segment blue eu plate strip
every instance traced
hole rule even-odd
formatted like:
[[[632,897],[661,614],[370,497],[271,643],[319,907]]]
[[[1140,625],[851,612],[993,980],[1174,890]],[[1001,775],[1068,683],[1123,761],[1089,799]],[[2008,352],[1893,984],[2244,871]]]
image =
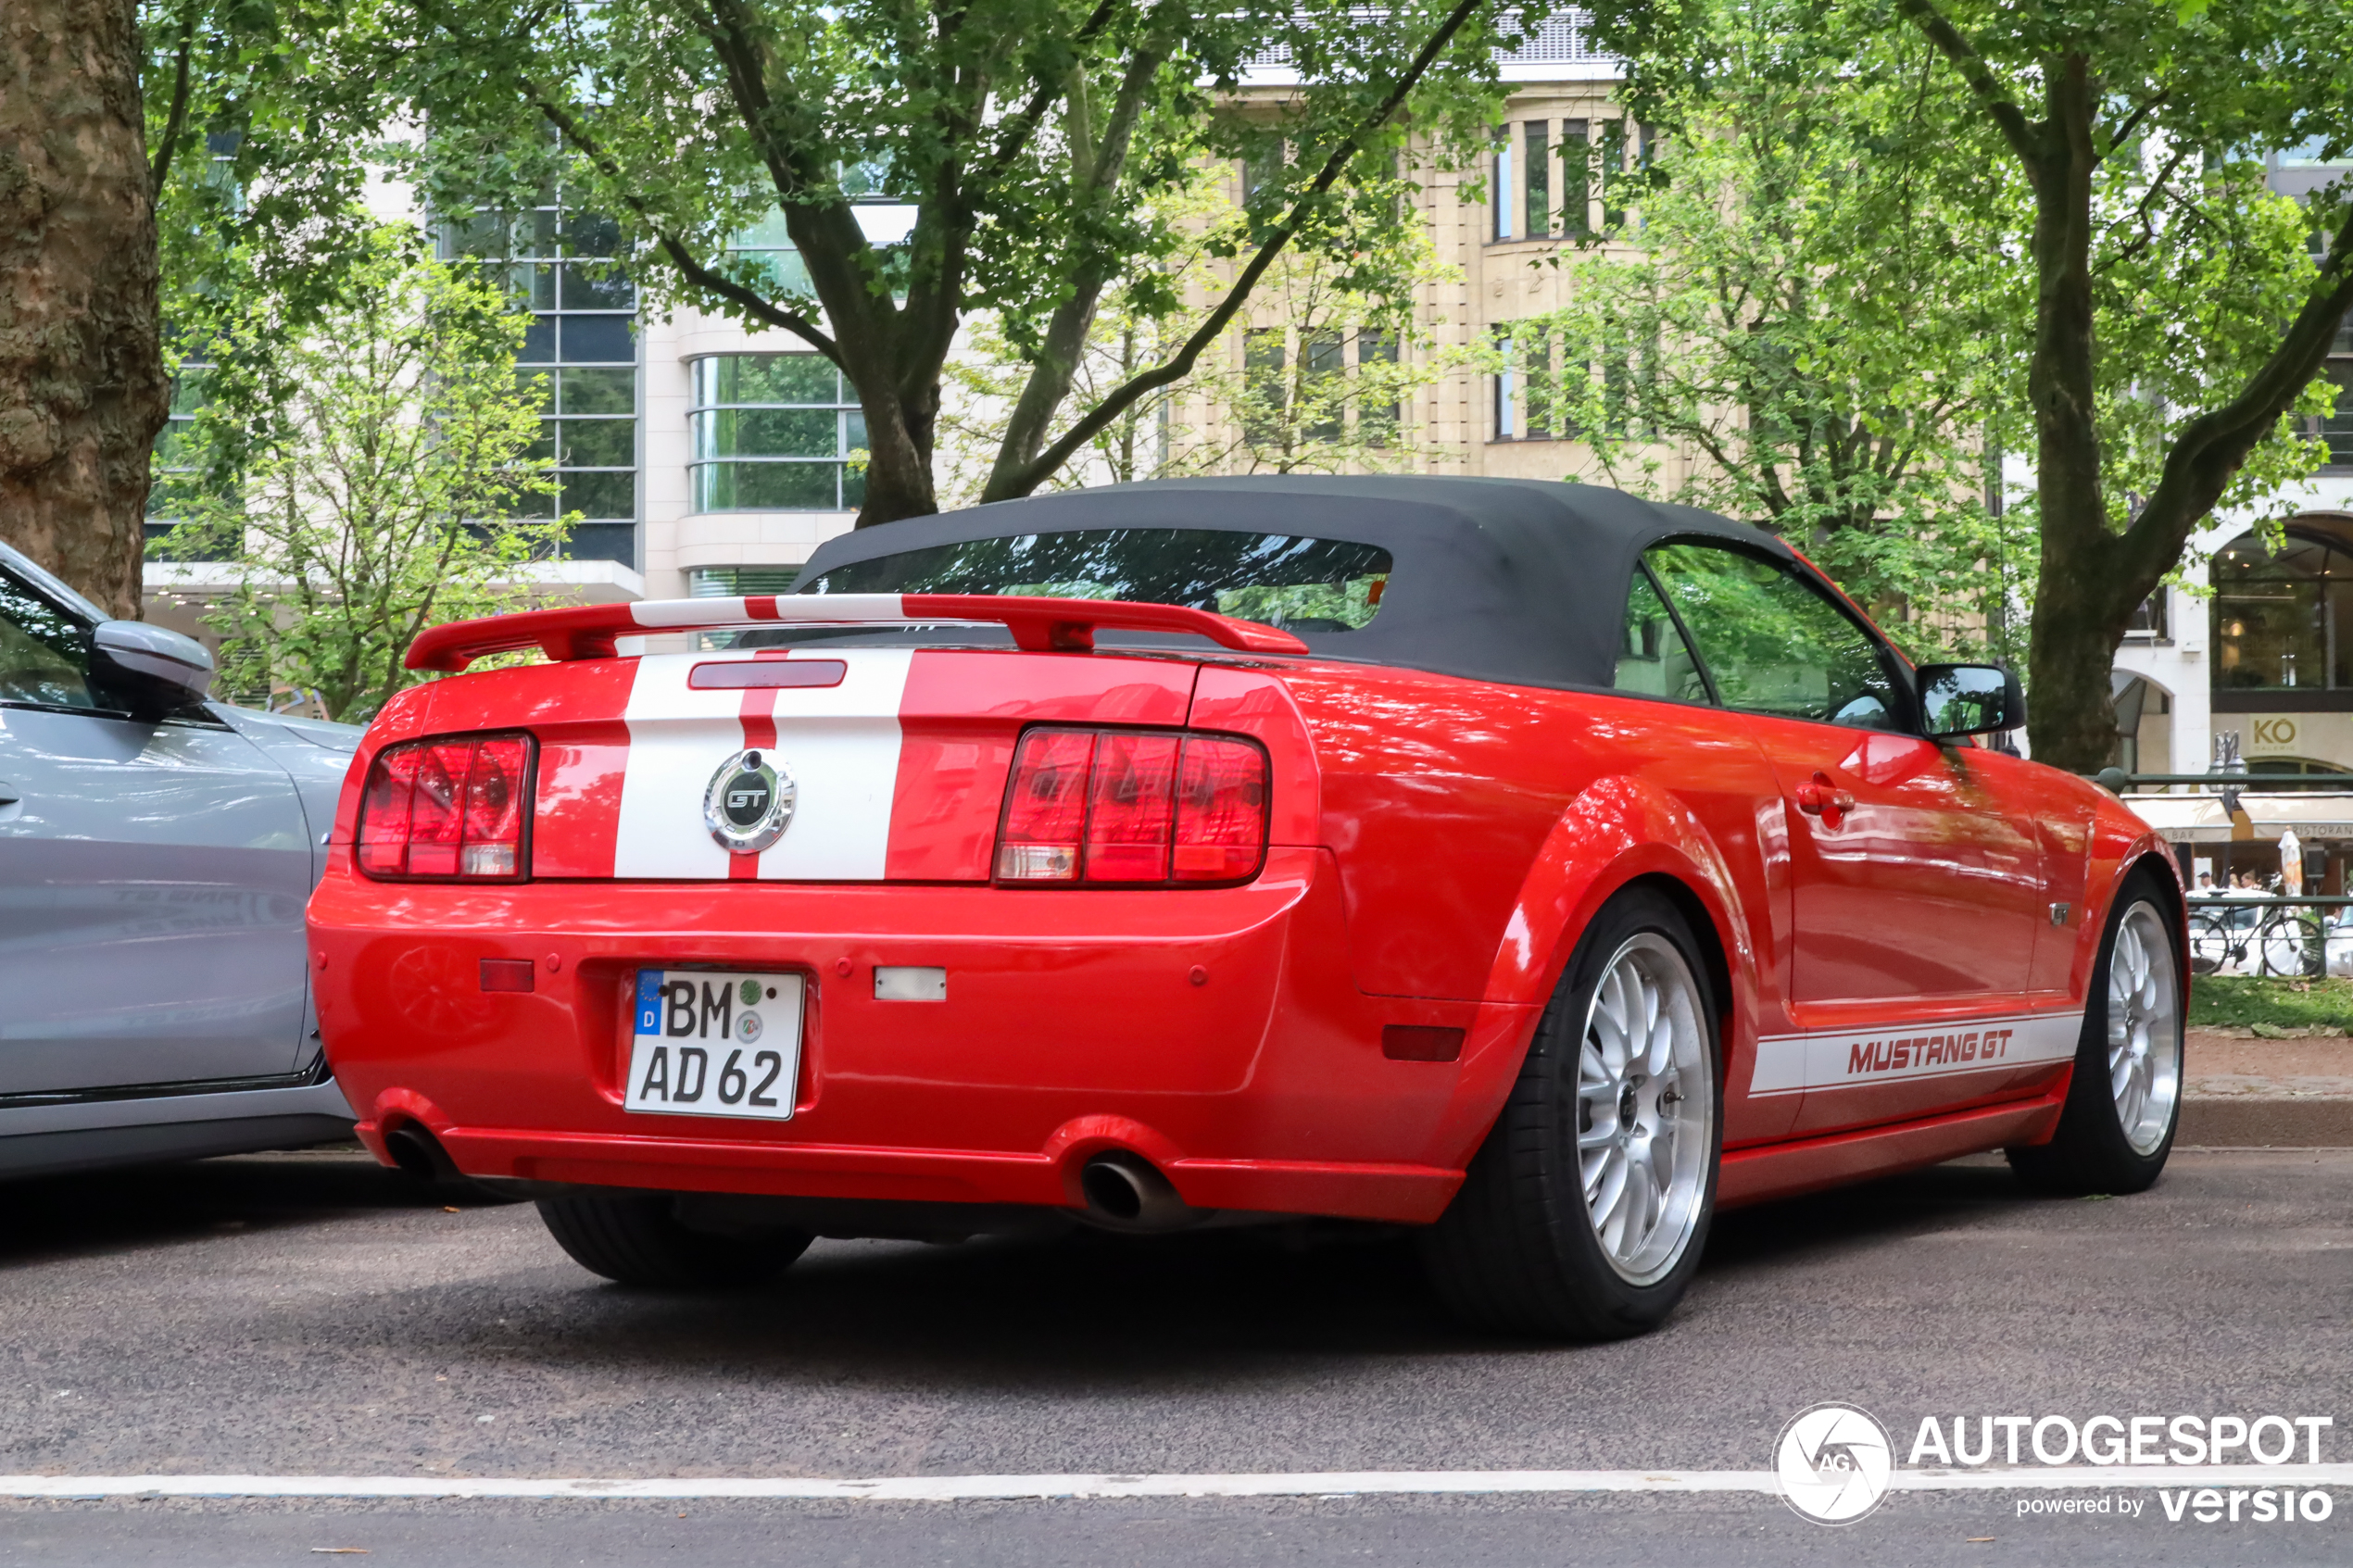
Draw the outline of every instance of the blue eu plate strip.
[[[641,969],[638,972],[635,997],[635,1033],[639,1035],[659,1035],[661,1030],[661,1007],[662,985],[662,972]]]

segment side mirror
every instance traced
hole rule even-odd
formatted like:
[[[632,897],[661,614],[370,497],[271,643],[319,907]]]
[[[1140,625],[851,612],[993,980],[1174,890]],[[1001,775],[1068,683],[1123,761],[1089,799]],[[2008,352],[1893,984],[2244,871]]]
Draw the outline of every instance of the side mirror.
[[[93,631],[95,673],[109,687],[119,690],[140,717],[159,717],[208,695],[216,670],[213,658],[199,642],[176,632],[142,621],[115,620],[101,622]]]
[[[1928,738],[1939,740],[2015,729],[2024,724],[2026,717],[2022,691],[2016,676],[2006,669],[1985,665],[1938,664],[1919,666],[1918,679],[1923,733]]]

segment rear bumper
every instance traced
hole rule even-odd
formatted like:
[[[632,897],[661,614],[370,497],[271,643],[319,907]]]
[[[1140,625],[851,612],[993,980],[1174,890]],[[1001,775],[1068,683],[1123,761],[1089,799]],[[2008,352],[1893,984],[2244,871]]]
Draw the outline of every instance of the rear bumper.
[[[541,1181],[837,1198],[1079,1206],[1078,1169],[1098,1152],[1125,1148],[1152,1160],[1193,1206],[1428,1221],[1443,1210],[1515,1074],[1536,1010],[1520,1006],[1365,997],[1351,981],[1339,882],[1327,851],[1277,848],[1260,880],[1239,889],[1141,892],[733,884],[551,883],[500,889],[369,884],[338,865],[314,897],[309,921],[321,1025],[334,1069],[380,1158],[384,1130],[407,1120],[430,1129],[466,1173]],[[631,989],[637,968],[701,966],[801,972],[809,992],[795,1117],[784,1123],[631,1113],[621,1109]],[[1461,1061],[1399,1061],[1382,1056],[1381,1028],[1393,1022],[1465,1028]],[[949,972],[944,1002],[877,1001],[871,978],[876,965],[936,965]],[[533,992],[483,992],[480,960],[530,960]]]

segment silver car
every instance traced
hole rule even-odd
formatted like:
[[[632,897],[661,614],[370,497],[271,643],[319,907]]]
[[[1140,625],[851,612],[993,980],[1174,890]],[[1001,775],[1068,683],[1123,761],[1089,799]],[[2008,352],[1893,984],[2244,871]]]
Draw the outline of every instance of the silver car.
[[[117,621],[18,552],[0,545],[0,1175],[304,1145],[347,1136],[353,1115],[324,1063],[311,1007],[302,921],[359,728],[291,719],[206,700],[213,661],[198,642],[145,622]]]

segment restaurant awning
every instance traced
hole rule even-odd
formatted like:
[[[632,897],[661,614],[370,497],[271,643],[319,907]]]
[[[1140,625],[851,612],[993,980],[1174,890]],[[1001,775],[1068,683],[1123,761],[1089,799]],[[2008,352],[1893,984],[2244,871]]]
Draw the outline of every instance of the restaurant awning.
[[[2266,795],[2247,791],[2239,795],[2240,805],[2252,825],[2254,838],[2276,840],[2291,827],[2300,840],[2353,839],[2353,793],[2303,792]],[[2234,837],[2233,824],[2219,794],[2134,794],[2122,797],[2122,803],[2171,842],[2197,844],[2231,842]]]

